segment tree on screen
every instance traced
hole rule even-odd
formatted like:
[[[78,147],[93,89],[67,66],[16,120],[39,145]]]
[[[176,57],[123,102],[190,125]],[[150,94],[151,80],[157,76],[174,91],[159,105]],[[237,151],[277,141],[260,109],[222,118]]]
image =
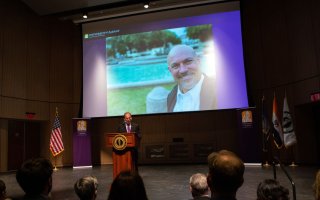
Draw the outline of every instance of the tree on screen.
[[[198,39],[202,42],[208,41],[208,40],[212,39],[212,26],[209,24],[205,25],[197,26],[188,27],[186,28],[187,36],[191,39]]]

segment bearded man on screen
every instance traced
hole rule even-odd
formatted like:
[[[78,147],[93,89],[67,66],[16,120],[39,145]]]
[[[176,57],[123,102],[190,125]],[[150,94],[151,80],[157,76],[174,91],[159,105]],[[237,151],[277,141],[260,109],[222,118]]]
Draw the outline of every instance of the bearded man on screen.
[[[211,110],[216,108],[216,98],[214,88],[214,79],[210,78],[204,74],[201,70],[201,62],[199,58],[193,48],[189,46],[181,44],[173,47],[170,51],[167,57],[168,68],[174,79],[177,84],[168,95],[167,100],[167,108],[168,112],[192,111],[203,110]]]

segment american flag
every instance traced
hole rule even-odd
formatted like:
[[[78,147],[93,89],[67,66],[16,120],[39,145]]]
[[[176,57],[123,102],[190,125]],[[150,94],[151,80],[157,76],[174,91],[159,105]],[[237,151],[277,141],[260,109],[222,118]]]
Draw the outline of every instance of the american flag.
[[[56,156],[65,150],[64,149],[62,138],[61,128],[61,124],[58,117],[58,113],[56,113],[56,114],[52,130],[50,140],[50,149],[53,155],[54,156]]]

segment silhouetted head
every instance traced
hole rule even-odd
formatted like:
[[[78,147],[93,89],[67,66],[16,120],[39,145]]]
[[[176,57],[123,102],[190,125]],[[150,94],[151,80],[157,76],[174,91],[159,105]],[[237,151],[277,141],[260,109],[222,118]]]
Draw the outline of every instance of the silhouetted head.
[[[138,173],[129,171],[123,171],[115,178],[111,186],[111,189],[109,195],[108,200],[146,200],[148,199],[146,193],[145,187],[142,179]]]
[[[277,180],[271,179],[266,179],[260,183],[259,184],[257,190],[257,200],[289,200],[289,190],[286,188],[280,185],[280,184]]]
[[[124,122],[129,125],[130,123],[131,125],[132,117],[130,112],[129,112],[125,112],[124,115]]]
[[[1,200],[5,199],[6,195],[6,186],[4,182],[0,179],[0,200]]]
[[[208,155],[209,174],[207,180],[213,196],[228,197],[235,197],[237,192],[238,188],[242,186],[244,179],[243,177],[245,168],[242,161],[237,155],[230,151],[225,150],[221,150],[221,151]]]
[[[74,189],[80,200],[92,200],[96,199],[97,193],[98,182],[96,177],[90,176],[86,176],[82,178],[78,179],[74,185]]]
[[[16,179],[20,186],[28,196],[33,196],[42,194],[44,195],[48,195],[52,188],[52,179],[53,167],[51,163],[48,159],[42,158],[37,158],[35,159],[31,159],[24,162],[21,167],[17,172],[16,175]]]
[[[205,195],[209,195],[209,188],[207,182],[207,176],[204,174],[200,173],[196,173],[191,176],[189,182],[190,186],[190,190],[193,197],[199,197]]]

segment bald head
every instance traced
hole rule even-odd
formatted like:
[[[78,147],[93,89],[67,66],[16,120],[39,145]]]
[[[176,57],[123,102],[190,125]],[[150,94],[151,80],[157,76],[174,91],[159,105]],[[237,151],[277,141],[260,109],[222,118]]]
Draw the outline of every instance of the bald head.
[[[193,48],[187,45],[181,44],[179,45],[177,45],[172,48],[169,53],[167,57],[167,61],[169,65],[171,59],[175,57],[176,55],[181,53],[191,55],[189,56],[196,57],[196,53]]]
[[[179,86],[180,92],[185,93],[191,89],[198,83],[201,78],[201,74],[202,74],[200,67],[200,61],[196,54],[196,53],[192,47],[186,45],[180,44],[182,45],[177,45],[172,48],[169,53],[167,58],[168,68],[173,77]]]
[[[208,195],[209,193],[209,188],[207,182],[207,176],[204,174],[200,173],[196,173],[191,176],[189,181],[191,193],[193,197],[199,197],[204,195]]]
[[[237,189],[243,184],[244,178],[243,180],[244,171],[245,167],[242,161],[237,155],[230,151],[223,150],[214,154],[210,154],[208,157],[209,172],[208,181],[210,187],[213,193],[235,196]]]

